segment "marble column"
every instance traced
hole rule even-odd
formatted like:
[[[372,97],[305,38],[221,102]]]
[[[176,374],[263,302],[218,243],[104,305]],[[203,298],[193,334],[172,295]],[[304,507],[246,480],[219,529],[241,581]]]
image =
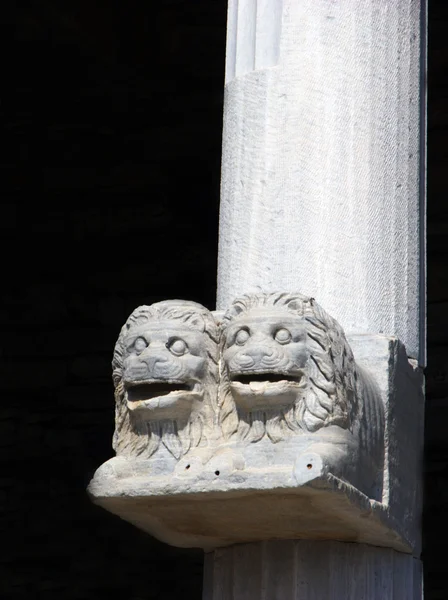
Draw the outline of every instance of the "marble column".
[[[225,308],[238,294],[296,290],[317,298],[349,333],[376,333],[396,336],[405,344],[408,356],[422,366],[425,360],[425,84],[426,2],[422,0],[229,0],[227,44],[218,280],[218,308]],[[302,540],[265,542],[220,549],[207,555],[204,583],[204,600],[290,599],[373,599],[416,600],[423,596],[418,543],[410,554],[360,544]],[[420,504],[411,518],[418,524]],[[421,448],[420,432],[414,442]]]
[[[421,563],[416,559],[390,549],[336,542],[302,541],[272,541],[253,544],[246,544],[218,550],[213,554],[206,555],[203,600],[333,600],[390,599],[417,600],[422,599]]]
[[[423,364],[425,359],[424,159],[425,97],[425,0],[229,0],[228,19],[218,281],[218,308],[225,308],[237,294],[295,289],[316,298],[348,332],[384,333],[399,336],[409,354]]]

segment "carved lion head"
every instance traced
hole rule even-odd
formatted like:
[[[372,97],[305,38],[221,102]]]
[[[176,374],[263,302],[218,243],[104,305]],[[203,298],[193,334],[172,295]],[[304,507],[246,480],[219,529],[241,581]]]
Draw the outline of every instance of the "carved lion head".
[[[266,434],[275,443],[293,432],[301,430],[312,432],[331,424],[350,429],[358,412],[357,373],[351,349],[339,324],[312,299],[299,294],[276,293],[243,296],[235,300],[223,318],[221,342],[221,369],[220,420],[224,435],[228,438],[235,434],[249,441],[257,441]]]
[[[198,303],[178,300],[171,300],[139,307],[131,314],[122,329],[115,347],[112,366],[116,400],[116,428],[114,438],[114,448],[118,454],[142,455],[151,456],[163,444],[175,458],[179,458],[191,447],[197,446],[202,439],[204,420],[213,419],[213,405],[216,401],[218,373],[218,335],[215,322],[210,312]]]

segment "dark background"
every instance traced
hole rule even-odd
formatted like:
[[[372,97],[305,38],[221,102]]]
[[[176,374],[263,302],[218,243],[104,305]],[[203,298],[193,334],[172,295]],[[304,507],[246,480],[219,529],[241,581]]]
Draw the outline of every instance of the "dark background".
[[[5,599],[114,599],[129,600],[201,598],[202,552],[176,549],[162,544],[90,503],[84,490],[96,467],[112,456],[111,442],[114,415],[110,363],[114,342],[125,319],[136,305],[174,297],[192,299],[214,308],[215,290],[226,14],[226,0],[166,0],[162,2],[98,0],[30,1],[2,5],[0,114],[1,118],[1,183],[2,301],[0,311],[2,342],[0,453],[0,598]],[[448,599],[448,571],[445,548],[448,530],[448,270],[446,185],[448,128],[448,3],[444,0],[429,0],[428,223],[428,347],[424,527],[425,599]]]

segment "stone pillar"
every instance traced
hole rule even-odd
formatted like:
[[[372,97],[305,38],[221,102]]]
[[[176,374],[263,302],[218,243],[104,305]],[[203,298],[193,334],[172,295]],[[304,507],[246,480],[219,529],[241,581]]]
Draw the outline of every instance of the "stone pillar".
[[[286,599],[309,600],[355,600],[376,598],[383,600],[395,599],[418,600],[422,599],[421,562],[390,549],[336,542],[296,541],[271,541],[254,544],[246,544],[218,550],[213,554],[207,554],[205,560],[203,600],[282,600]]]
[[[315,297],[348,332],[393,334],[404,342],[408,355],[425,364],[425,257],[424,252],[425,70],[426,1],[421,0],[229,0],[218,275],[218,308],[225,308],[236,295],[294,289]],[[204,600],[350,598],[416,600],[422,596],[419,544],[415,545],[413,555],[359,544],[306,541],[277,541],[220,549],[207,555],[204,588]],[[417,445],[421,448],[421,433],[414,432]],[[412,518],[418,521],[420,504]]]
[[[383,333],[400,337],[410,355],[423,363],[425,343],[423,234],[424,230],[424,94],[425,0],[229,0],[218,275],[218,308],[225,308],[234,297],[244,293],[298,290],[317,299],[348,332]]]

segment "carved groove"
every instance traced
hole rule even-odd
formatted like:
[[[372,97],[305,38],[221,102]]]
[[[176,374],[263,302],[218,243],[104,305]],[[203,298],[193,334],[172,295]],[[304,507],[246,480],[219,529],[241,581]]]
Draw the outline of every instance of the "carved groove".
[[[233,79],[254,71],[276,66],[279,62],[281,29],[283,8],[283,0],[229,0],[228,11],[227,43],[226,54],[226,84]]]

